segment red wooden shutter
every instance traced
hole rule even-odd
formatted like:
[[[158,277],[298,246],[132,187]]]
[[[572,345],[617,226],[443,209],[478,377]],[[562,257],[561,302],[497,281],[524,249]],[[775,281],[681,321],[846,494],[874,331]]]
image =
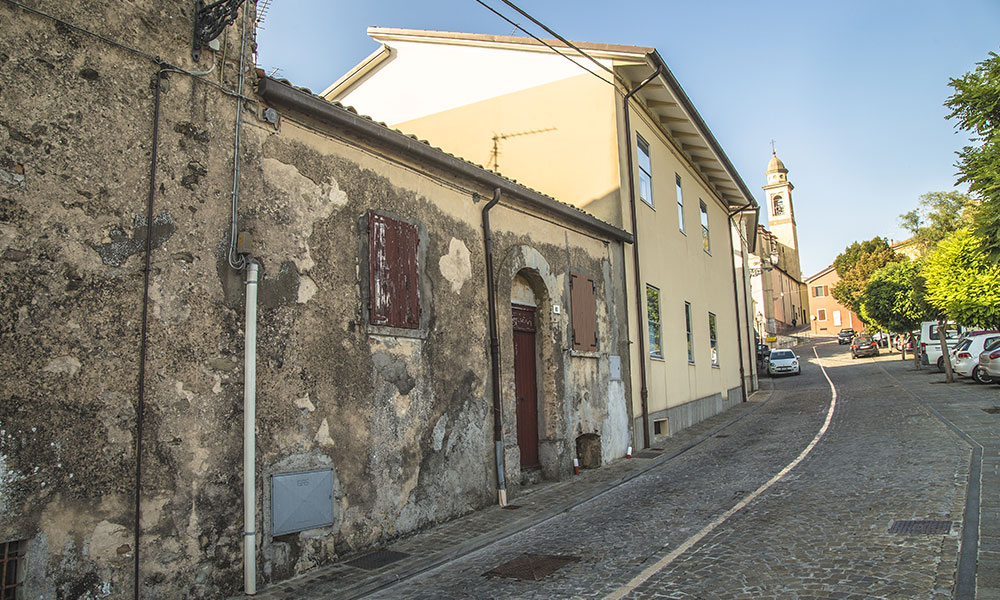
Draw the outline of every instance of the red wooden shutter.
[[[574,350],[585,351],[594,351],[598,350],[597,337],[596,310],[596,287],[593,279],[576,273],[570,273],[572,346]]]
[[[372,212],[369,216],[369,259],[370,263],[369,290],[370,324],[414,329],[419,328],[420,316],[417,259],[418,239],[416,226]]]

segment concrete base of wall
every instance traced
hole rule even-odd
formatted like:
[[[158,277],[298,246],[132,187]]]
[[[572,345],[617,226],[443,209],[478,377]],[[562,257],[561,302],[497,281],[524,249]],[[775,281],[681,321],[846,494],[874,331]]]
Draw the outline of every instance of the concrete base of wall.
[[[654,412],[649,415],[650,430],[649,435],[652,445],[656,445],[657,441],[672,436],[689,427],[724,411],[733,406],[742,402],[742,388],[738,386],[728,390],[725,394],[719,393],[708,396],[677,406]],[[636,448],[642,448],[642,417],[634,420],[634,429],[636,433]],[[661,422],[659,434],[654,433],[657,421]]]

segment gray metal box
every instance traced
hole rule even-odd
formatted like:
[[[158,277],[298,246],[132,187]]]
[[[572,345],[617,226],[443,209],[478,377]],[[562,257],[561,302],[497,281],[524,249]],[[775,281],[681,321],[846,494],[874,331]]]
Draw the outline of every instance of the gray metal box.
[[[319,470],[273,475],[271,481],[272,536],[287,534],[314,528],[332,525],[334,521],[333,490],[333,474],[331,469]]]

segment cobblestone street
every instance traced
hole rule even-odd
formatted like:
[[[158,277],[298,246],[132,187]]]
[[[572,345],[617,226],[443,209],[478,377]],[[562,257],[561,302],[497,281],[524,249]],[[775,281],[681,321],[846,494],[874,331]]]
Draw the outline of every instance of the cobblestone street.
[[[339,597],[409,598],[956,598],[956,584],[970,464],[975,444],[962,436],[996,439],[995,416],[978,409],[997,404],[999,388],[965,383],[934,385],[944,375],[914,370],[895,355],[855,361],[835,343],[820,343],[815,347],[836,390],[837,400],[827,429],[822,429],[831,407],[832,392],[811,345],[795,349],[804,363],[802,376],[766,380],[753,399],[670,440],[660,459],[623,461],[514,500],[526,511],[490,509],[395,544],[389,549],[407,553],[414,564],[380,576],[357,574],[341,566],[274,588],[260,596],[266,598]],[[996,447],[987,439],[983,481],[983,515],[978,598],[997,598],[993,575],[982,570],[996,560]],[[535,581],[485,574],[522,554],[567,556],[578,559]],[[888,533],[895,521],[944,521],[945,533]],[[503,519],[524,519],[534,510],[538,524],[523,524],[516,534],[504,529]],[[962,412],[950,398],[955,394],[984,406]],[[441,555],[449,545],[456,551],[427,568],[430,554]],[[478,536],[482,543],[463,547]]]

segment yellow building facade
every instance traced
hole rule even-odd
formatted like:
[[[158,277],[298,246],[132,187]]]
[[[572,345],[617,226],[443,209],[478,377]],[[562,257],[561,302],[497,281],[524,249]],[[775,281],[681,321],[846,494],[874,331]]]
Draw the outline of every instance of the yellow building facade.
[[[397,29],[371,28],[368,34],[383,46],[322,93],[326,99],[340,102],[469,161],[479,163],[633,234],[637,242],[625,251],[625,288],[629,314],[631,413],[635,446],[644,448],[741,400],[756,386],[748,269],[749,250],[756,228],[756,202],[717,141],[654,48],[599,44],[576,44],[586,56],[552,40],[559,53],[529,38]]]

